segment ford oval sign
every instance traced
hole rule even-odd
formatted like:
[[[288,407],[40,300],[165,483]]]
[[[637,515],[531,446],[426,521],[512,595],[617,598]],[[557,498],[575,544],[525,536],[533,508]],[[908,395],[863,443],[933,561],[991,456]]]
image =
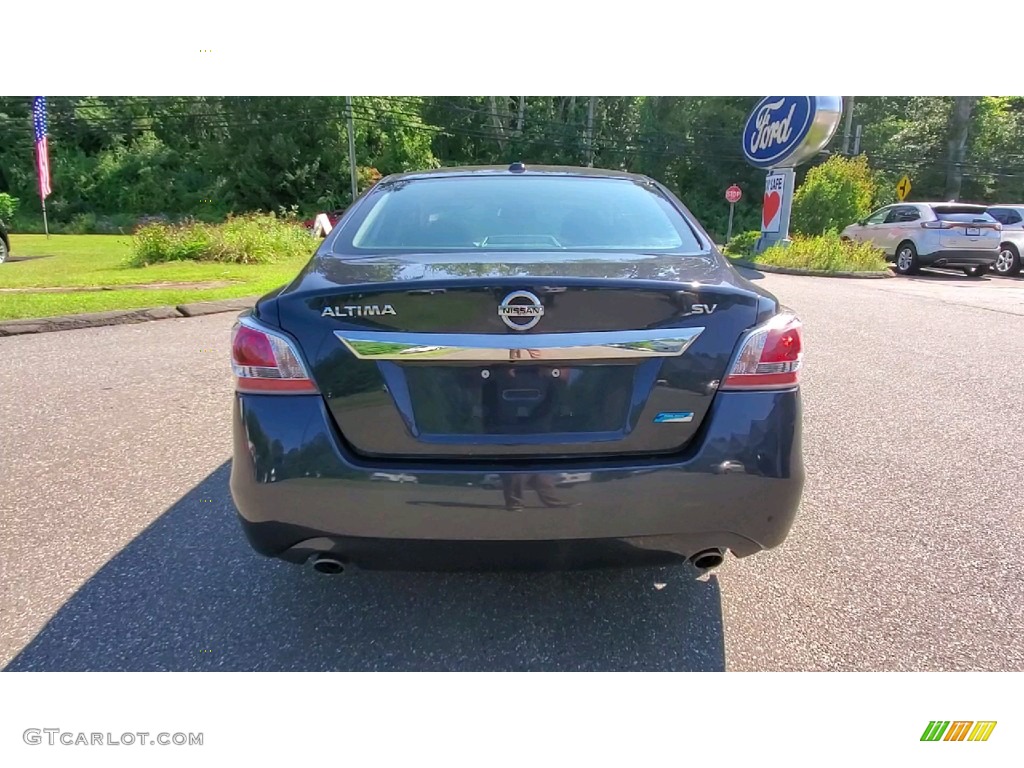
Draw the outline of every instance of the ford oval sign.
[[[838,127],[842,111],[842,97],[784,96],[770,96],[762,99],[755,107],[748,119],[743,132],[743,152],[749,163],[760,168],[793,167],[811,158],[827,145]]]

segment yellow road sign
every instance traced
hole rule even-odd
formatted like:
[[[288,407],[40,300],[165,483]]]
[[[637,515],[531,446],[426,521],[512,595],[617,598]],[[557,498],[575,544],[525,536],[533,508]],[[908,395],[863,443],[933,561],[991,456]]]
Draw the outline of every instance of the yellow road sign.
[[[899,201],[904,201],[908,196],[912,188],[910,180],[908,176],[904,175],[899,181],[896,188]]]

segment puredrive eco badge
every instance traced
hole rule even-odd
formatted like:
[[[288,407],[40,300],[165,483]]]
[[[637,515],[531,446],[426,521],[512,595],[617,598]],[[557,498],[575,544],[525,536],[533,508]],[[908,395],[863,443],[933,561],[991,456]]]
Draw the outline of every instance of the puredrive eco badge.
[[[995,721],[930,721],[919,741],[987,741],[998,723]]]
[[[507,295],[498,306],[497,312],[499,316],[506,325],[514,330],[527,331],[537,325],[544,313],[544,309],[540,300],[536,295],[528,291],[516,291]]]

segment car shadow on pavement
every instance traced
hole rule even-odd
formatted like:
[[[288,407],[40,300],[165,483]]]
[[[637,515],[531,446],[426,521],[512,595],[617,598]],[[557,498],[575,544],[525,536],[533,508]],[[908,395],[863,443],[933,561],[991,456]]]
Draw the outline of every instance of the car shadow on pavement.
[[[56,255],[54,254],[46,254],[48,255],[19,256],[9,255],[6,263],[12,263],[25,262],[39,259],[52,258]]]
[[[229,462],[206,478],[111,559],[69,599],[6,669],[10,671],[131,670],[723,670],[725,666],[721,596],[716,576],[699,581],[690,566],[545,573],[460,574],[359,572],[329,578],[305,568],[261,557],[250,550],[237,523],[228,491]]]
[[[957,282],[979,284],[992,279],[995,276],[989,273],[979,277],[971,277],[959,271],[943,271],[938,269],[922,268],[916,275],[894,275],[898,278],[914,281],[920,281],[933,282],[937,280],[949,282]]]

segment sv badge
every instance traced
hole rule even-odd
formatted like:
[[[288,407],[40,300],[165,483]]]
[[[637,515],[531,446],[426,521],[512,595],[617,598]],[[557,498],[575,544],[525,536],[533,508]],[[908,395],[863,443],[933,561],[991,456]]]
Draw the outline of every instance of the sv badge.
[[[717,304],[693,304],[690,314],[707,314],[709,315],[715,311],[718,305]]]

